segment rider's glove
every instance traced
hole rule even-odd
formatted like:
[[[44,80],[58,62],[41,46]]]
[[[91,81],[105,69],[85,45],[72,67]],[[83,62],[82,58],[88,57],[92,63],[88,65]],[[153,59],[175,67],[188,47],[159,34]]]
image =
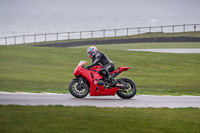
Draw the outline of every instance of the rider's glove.
[[[87,66],[86,69],[89,70],[90,68],[90,66]]]

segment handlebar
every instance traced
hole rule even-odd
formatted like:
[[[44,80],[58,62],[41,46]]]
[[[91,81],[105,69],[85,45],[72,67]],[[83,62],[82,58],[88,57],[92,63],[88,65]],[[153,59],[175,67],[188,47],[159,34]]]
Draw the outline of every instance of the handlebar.
[[[85,69],[90,70],[88,68],[83,65],[82,68]]]

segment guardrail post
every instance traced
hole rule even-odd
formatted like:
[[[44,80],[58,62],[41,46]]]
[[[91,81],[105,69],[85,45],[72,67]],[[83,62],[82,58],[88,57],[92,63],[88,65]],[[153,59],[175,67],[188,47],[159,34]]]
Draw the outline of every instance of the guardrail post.
[[[103,30],[103,38],[105,38],[105,30]]]
[[[129,30],[128,32],[129,29],[127,27],[127,37],[129,34]]]
[[[115,33],[115,37],[117,36],[116,33],[117,35],[116,31],[118,30],[114,29]]]
[[[151,34],[151,27],[149,27],[149,31]]]
[[[82,39],[81,32],[80,30],[80,39]]]
[[[163,33],[163,26],[161,26],[161,33]]]
[[[185,34],[185,23],[183,26],[183,31]]]
[[[58,33],[56,33],[56,38],[58,42]]]
[[[174,24],[172,27],[172,33],[174,33]]]
[[[196,32],[196,23],[194,26],[194,32]]]

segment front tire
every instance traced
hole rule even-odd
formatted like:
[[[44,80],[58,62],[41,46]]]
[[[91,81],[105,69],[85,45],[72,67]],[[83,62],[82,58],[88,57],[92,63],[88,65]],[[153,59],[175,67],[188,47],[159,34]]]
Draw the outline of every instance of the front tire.
[[[69,90],[72,95],[77,98],[83,98],[87,96],[89,92],[89,88],[87,84],[83,81],[80,81],[83,83],[79,84],[79,79],[74,79],[70,82],[69,86]]]
[[[133,97],[134,97],[135,93],[136,95],[136,89],[137,91],[135,83],[130,79],[126,78],[121,78],[120,80],[127,83],[129,87],[129,89],[127,89],[121,90],[121,89],[117,91],[117,95],[122,98],[125,99],[129,99]]]

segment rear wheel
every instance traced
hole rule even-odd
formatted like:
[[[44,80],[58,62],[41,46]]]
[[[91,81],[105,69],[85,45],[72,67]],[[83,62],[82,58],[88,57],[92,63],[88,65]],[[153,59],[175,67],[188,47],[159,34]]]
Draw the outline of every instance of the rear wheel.
[[[71,81],[69,86],[69,90],[72,95],[77,98],[83,98],[87,96],[89,92],[89,88],[87,84],[83,81],[82,80],[80,84],[79,81],[79,79],[75,79]]]
[[[130,79],[126,78],[121,78],[120,80],[126,83],[128,83],[126,84],[130,87],[125,89],[120,89],[117,91],[117,95],[122,98],[125,99],[129,99],[133,97],[136,93],[136,89],[137,91],[135,83]]]

